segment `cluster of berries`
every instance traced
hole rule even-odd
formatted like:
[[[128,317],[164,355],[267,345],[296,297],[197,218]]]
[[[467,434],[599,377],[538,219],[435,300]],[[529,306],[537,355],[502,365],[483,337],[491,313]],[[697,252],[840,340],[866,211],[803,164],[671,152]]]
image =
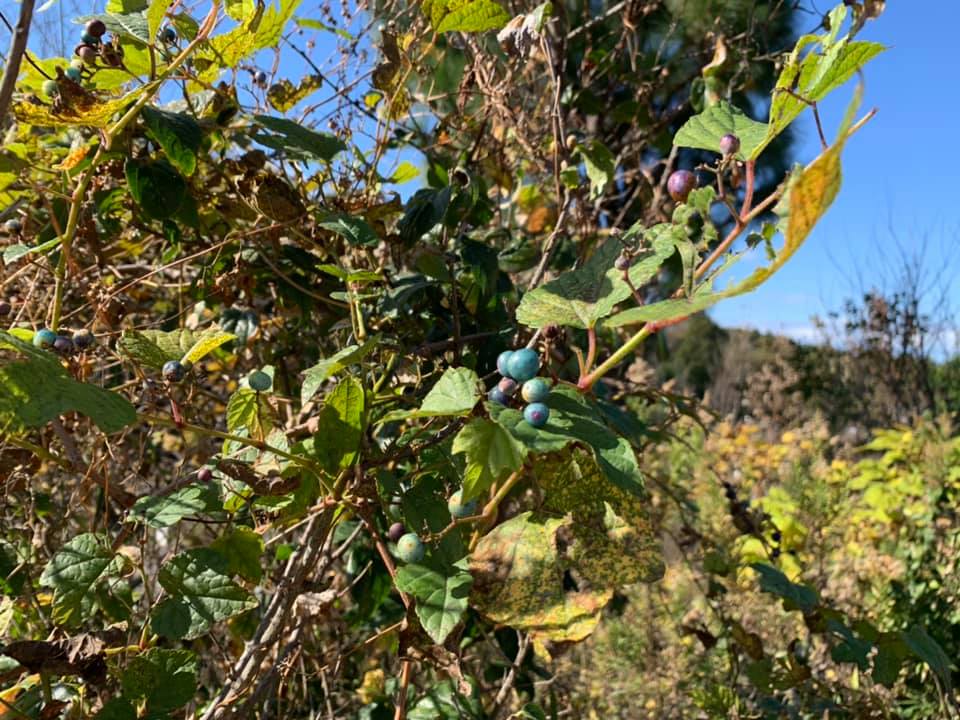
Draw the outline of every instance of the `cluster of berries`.
[[[122,57],[119,49],[103,39],[107,29],[103,21],[95,19],[87,23],[81,36],[81,43],[76,46],[74,53],[76,57],[62,74],[71,81],[80,83],[85,66],[95,66],[98,58],[102,59],[105,65],[112,67],[119,67],[122,63]],[[49,79],[43,83],[43,93],[49,97],[60,94],[60,86],[57,79]],[[61,74],[58,67],[58,79]]]
[[[94,336],[88,329],[81,329],[73,333],[71,337],[60,335],[47,328],[42,328],[35,333],[32,340],[34,346],[47,350],[51,350],[64,357],[68,357],[84,351],[94,344]]]
[[[698,187],[698,179],[694,172],[687,170],[676,170],[668,177],[667,190],[672,199],[677,202],[685,202],[692,191]],[[733,157],[740,149],[741,143],[739,138],[733,134],[726,134],[719,140],[719,147],[725,162]]]
[[[538,428],[545,425],[549,417],[549,408],[545,403],[550,391],[550,386],[545,380],[536,376],[540,368],[540,357],[534,350],[527,348],[514,351],[505,351],[498,356],[497,369],[503,377],[499,381],[489,392],[488,399],[492,402],[507,406],[519,387],[523,399],[527,404],[523,412],[525,420],[531,425]]]
[[[425,555],[425,546],[418,534],[411,532],[407,532],[403,522],[394,522],[388,529],[387,536],[390,541],[396,544],[396,556],[405,563],[418,563],[422,561]],[[449,498],[447,506],[452,519],[456,520],[476,515],[479,506],[476,500],[463,503],[462,490],[454,493]]]

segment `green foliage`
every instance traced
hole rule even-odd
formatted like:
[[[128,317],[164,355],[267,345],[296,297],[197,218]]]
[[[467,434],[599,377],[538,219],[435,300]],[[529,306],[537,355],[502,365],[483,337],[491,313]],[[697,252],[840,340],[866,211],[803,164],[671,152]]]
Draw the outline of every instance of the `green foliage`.
[[[398,589],[413,596],[416,601],[416,613],[424,629],[434,642],[442,644],[461,620],[468,607],[469,593],[473,578],[466,568],[466,563],[460,561],[445,572],[440,572],[420,565],[410,564],[398,569],[396,582]]]

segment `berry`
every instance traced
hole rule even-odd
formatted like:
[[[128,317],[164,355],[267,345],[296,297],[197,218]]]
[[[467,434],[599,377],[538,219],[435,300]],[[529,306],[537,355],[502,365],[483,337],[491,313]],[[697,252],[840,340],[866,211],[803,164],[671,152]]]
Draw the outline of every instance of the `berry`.
[[[524,400],[528,403],[541,403],[546,400],[550,391],[550,387],[547,382],[540,378],[533,378],[524,383],[521,390],[521,394]]]
[[[267,76],[265,72],[261,70],[256,72],[254,76],[254,82],[261,87],[266,85],[267,81]]]
[[[51,97],[59,93],[59,88],[58,83],[54,80],[46,80],[42,86],[42,91],[46,96]]]
[[[95,19],[88,22],[85,27],[85,33],[95,38],[99,38],[104,35],[107,29],[104,23],[100,19]]]
[[[65,356],[71,355],[74,351],[74,344],[70,338],[63,336],[57,336],[53,344],[53,349],[59,354]]]
[[[395,543],[399,541],[406,531],[404,524],[401,522],[395,522],[388,528],[387,536],[390,541]]]
[[[542,333],[544,337],[549,340],[555,339],[559,337],[561,332],[559,326],[555,324],[547,324],[543,329]]]
[[[85,349],[93,345],[95,339],[91,331],[87,329],[81,329],[73,333],[72,339],[75,346],[81,350]]]
[[[75,59],[71,60],[70,66],[79,69],[77,70],[82,70],[84,66],[83,61],[78,58],[73,58]]]
[[[616,259],[614,264],[616,269],[620,271],[624,272],[630,269],[632,263],[632,259],[629,255],[625,253],[621,253]]]
[[[780,530],[776,530],[771,534],[771,538],[773,542],[779,544],[782,538]]]
[[[535,402],[526,406],[523,413],[526,421],[534,427],[538,428],[545,425],[549,417],[549,408],[544,404],[540,402]]]
[[[45,349],[53,347],[54,344],[57,339],[57,335],[52,330],[45,328],[36,331],[33,337],[33,343],[36,347]]]
[[[488,394],[488,399],[494,403],[505,406],[509,404],[510,398],[498,387],[493,387]]]
[[[162,376],[167,382],[178,383],[184,378],[186,371],[181,362],[176,360],[170,360],[163,365],[162,370]]]
[[[397,543],[396,554],[399,559],[406,563],[417,563],[422,561],[425,555],[425,549],[423,543],[417,534],[413,533],[408,533],[400,537]]]
[[[515,352],[507,350],[503,352],[498,356],[496,364],[500,374],[506,377],[510,377],[508,369],[509,362],[514,353]]]
[[[87,65],[95,65],[97,60],[98,54],[96,49],[90,45],[86,44],[81,44],[75,49],[75,53],[81,60],[81,61]]]
[[[258,370],[250,373],[247,379],[249,387],[254,390],[260,392],[268,391],[272,386],[272,378],[266,373]]]
[[[6,316],[10,314],[12,308],[9,302],[5,301],[0,301],[0,317]]]
[[[528,348],[524,348],[516,351],[511,355],[507,364],[508,376],[519,382],[524,382],[536,376],[540,368],[540,362],[539,355],[533,350]]]
[[[81,41],[85,44],[91,45],[95,45],[99,43],[99,37],[91,34],[85,31],[81,36]]]
[[[668,179],[667,188],[670,195],[673,200],[679,202],[685,202],[691,191],[697,187],[698,183],[696,176],[693,172],[686,170],[679,170],[672,173]]]
[[[177,34],[174,28],[169,26],[164,28],[161,32],[161,41],[168,44],[171,44],[175,42],[177,38]]]
[[[457,491],[449,498],[447,506],[451,516],[454,519],[459,519],[471,516],[476,514],[478,505],[476,500],[472,500],[466,503],[462,502],[462,491]]]
[[[739,138],[733,134],[726,134],[719,140],[719,147],[721,152],[726,158],[734,155],[739,151],[741,143]]]
[[[66,69],[64,73],[66,77],[75,82],[79,82],[81,78],[81,70],[72,65]]]
[[[205,483],[210,482],[213,478],[213,472],[211,468],[207,467],[201,467],[197,472],[197,480]]]
[[[505,377],[498,382],[496,387],[507,396],[511,396],[516,392],[518,385],[516,381],[511,378]]]
[[[19,233],[22,229],[22,222],[17,218],[12,218],[7,220],[4,224],[4,228],[11,233]]]

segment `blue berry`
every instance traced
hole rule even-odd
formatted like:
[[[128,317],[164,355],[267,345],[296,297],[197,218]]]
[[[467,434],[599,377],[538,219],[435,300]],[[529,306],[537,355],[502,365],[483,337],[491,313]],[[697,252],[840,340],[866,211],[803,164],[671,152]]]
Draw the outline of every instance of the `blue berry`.
[[[453,519],[458,519],[475,515],[477,511],[478,505],[477,500],[472,500],[466,503],[462,502],[462,490],[454,493],[448,500],[448,509]]]
[[[416,533],[407,533],[401,537],[397,542],[396,551],[397,557],[405,563],[417,563],[423,560],[425,553],[425,548],[422,541]]]
[[[11,218],[4,223],[4,227],[8,232],[13,233],[17,233],[21,232],[22,228],[22,222],[17,218]]]
[[[511,378],[505,377],[499,381],[496,387],[507,396],[512,396],[516,391],[518,385],[516,381]]]
[[[75,82],[79,82],[81,78],[81,71],[77,68],[72,65],[66,69],[64,73],[66,77]]]
[[[90,330],[86,329],[81,329],[73,333],[72,339],[75,346],[79,349],[83,350],[91,346],[95,340],[94,336]]]
[[[488,398],[491,402],[505,406],[509,404],[510,398],[498,387],[493,387],[488,394]]]
[[[529,403],[541,403],[546,400],[550,391],[550,387],[547,382],[540,378],[532,378],[524,383],[521,390],[522,398]]]
[[[44,328],[37,331],[34,335],[32,341],[34,345],[39,348],[47,349],[52,347],[57,339],[57,335],[51,329]]]
[[[515,352],[507,350],[503,352],[498,356],[496,364],[498,372],[505,377],[510,377],[509,368],[509,362]]]
[[[526,406],[523,413],[526,421],[534,427],[539,428],[545,425],[549,417],[549,408],[544,404],[540,402],[535,402]]]
[[[249,387],[254,390],[260,392],[268,391],[272,385],[272,378],[266,373],[258,370],[251,372],[247,379]]]
[[[59,354],[66,356],[71,355],[74,351],[74,344],[70,338],[63,336],[57,336],[53,344],[53,349]]]
[[[161,39],[163,43],[171,44],[175,42],[177,38],[177,34],[174,28],[168,26],[162,30],[161,35]]]
[[[162,370],[162,377],[169,382],[175,383],[179,382],[184,378],[186,371],[181,362],[174,360],[170,360],[163,365]]]
[[[508,376],[519,382],[524,382],[536,376],[540,368],[540,359],[538,354],[533,350],[528,348],[524,348],[513,353],[507,364]]]

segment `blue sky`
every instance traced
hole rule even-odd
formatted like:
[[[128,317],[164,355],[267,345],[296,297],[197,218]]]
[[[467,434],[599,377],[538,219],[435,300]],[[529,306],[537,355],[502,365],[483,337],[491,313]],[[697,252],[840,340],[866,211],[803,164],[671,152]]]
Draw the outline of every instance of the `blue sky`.
[[[951,140],[960,124],[960,98],[955,87],[956,29],[960,23],[960,2],[941,0],[930,3],[890,1],[884,14],[864,30],[860,38],[882,42],[890,48],[867,66],[863,111],[876,106],[880,113],[848,143],[844,156],[843,185],[837,201],[791,261],[755,293],[725,301],[710,313],[721,325],[753,328],[789,334],[799,339],[810,336],[810,317],[839,307],[844,298],[857,294],[861,286],[880,282],[896,265],[900,246],[911,250],[928,239],[927,266],[933,271],[951,261],[960,245],[960,207],[953,184],[960,153]],[[810,112],[801,119],[797,161],[807,162],[818,154],[819,143]],[[821,109],[828,136],[837,125],[853,87],[838,91]],[[960,299],[956,282],[949,293],[954,302]]]

